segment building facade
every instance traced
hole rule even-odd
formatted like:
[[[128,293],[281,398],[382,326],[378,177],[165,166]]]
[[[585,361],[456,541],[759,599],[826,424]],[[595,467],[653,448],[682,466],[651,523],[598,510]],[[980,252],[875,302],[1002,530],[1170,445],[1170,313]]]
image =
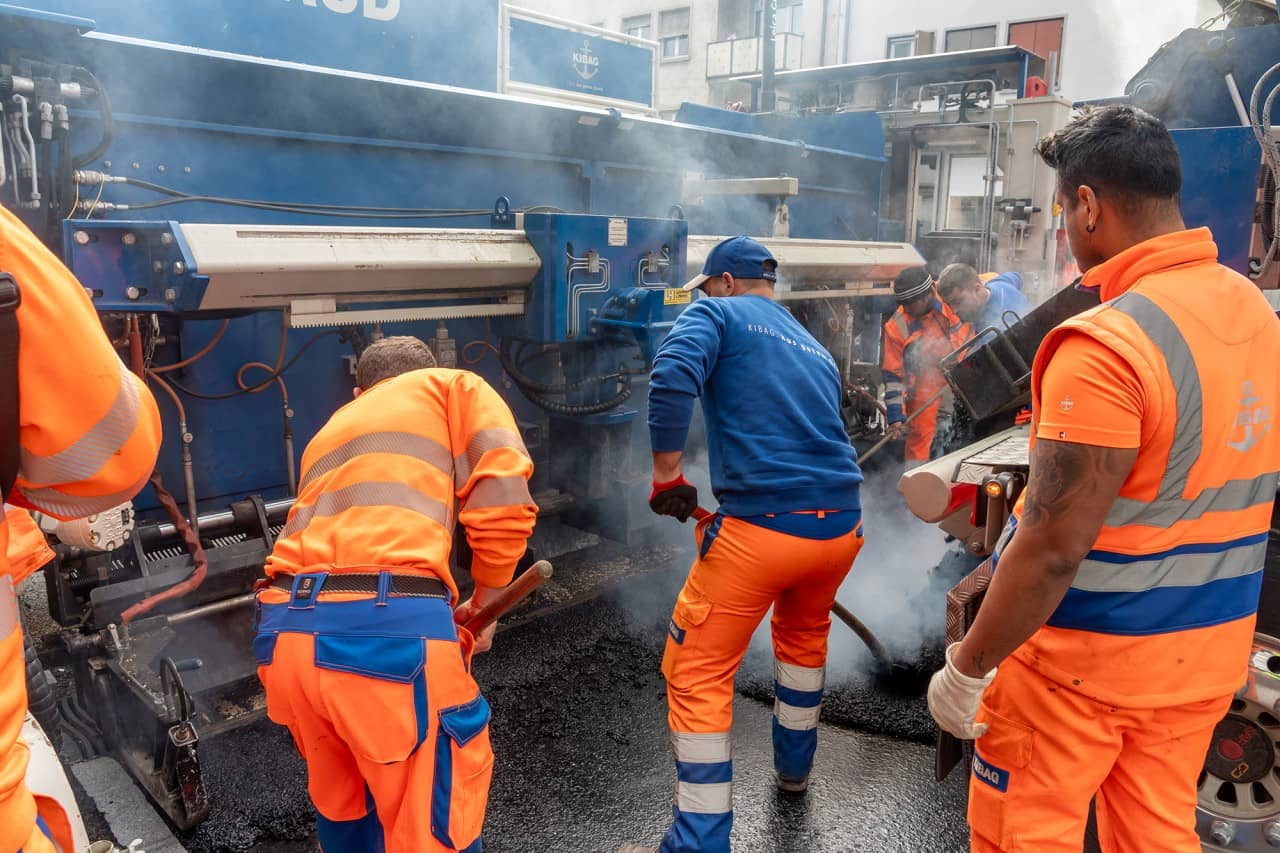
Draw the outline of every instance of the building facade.
[[[655,108],[669,116],[685,101],[750,109],[746,87],[732,83],[732,78],[757,73],[761,70],[761,38],[766,10],[776,15],[776,68],[795,69],[1016,44],[1052,61],[1047,72],[1050,88],[1073,100],[1120,95],[1126,82],[1164,42],[1220,12],[1216,0],[1166,0],[1154,19],[1149,5],[1130,0],[917,0],[904,3],[886,3],[876,0],[524,0],[519,4],[540,12],[657,41],[659,48]]]

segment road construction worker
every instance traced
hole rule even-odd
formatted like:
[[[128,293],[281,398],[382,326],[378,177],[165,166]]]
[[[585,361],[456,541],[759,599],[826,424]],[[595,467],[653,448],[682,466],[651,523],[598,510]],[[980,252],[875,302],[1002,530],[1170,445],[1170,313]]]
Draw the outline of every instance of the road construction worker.
[[[1207,754],[1239,759],[1243,745],[1229,736],[1211,745],[1212,734],[1246,676],[1280,460],[1280,432],[1272,421],[1280,403],[1280,323],[1255,285],[1217,262],[1217,249],[1207,228],[1186,230],[1179,211],[1180,161],[1172,139],[1160,121],[1134,107],[1117,105],[1087,112],[1039,143],[1040,156],[1057,172],[1058,191],[1073,252],[1084,271],[1083,286],[1098,288],[1102,304],[1057,326],[1042,343],[1032,368],[1033,432],[1029,481],[991,560],[995,573],[976,621],[962,642],[952,646],[929,688],[929,706],[941,729],[976,741],[968,812],[974,850],[1079,851],[1094,796],[1102,850],[1199,853],[1196,823],[1197,781]]]
[[[937,281],[937,293],[942,302],[976,334],[991,327],[1001,330],[1027,314],[1032,308],[1022,291],[1022,278],[1017,272],[979,274],[974,267],[961,263],[955,263],[944,268]]]
[[[0,206],[0,272],[8,275],[0,280],[0,491],[6,503],[68,520],[108,509],[133,497],[146,482],[154,466],[161,438],[160,419],[154,399],[140,380],[129,372],[116,354],[83,287],[14,215]],[[21,509],[6,509],[0,525],[0,851],[43,853],[74,850],[68,817],[52,798],[36,797],[24,786],[29,750],[19,737],[27,707],[25,668],[15,586],[37,557],[31,547],[31,517]],[[11,524],[23,540],[11,546]],[[28,559],[13,561],[10,556],[21,553]]]
[[[894,294],[899,306],[885,325],[882,364],[889,436],[895,439],[906,438],[905,459],[910,466],[939,456],[948,438],[954,405],[953,396],[939,367],[941,359],[962,344],[968,332],[964,324],[937,296],[932,275],[922,266],[905,269],[894,281]]]
[[[484,380],[469,371],[436,368],[431,351],[416,337],[389,337],[371,344],[358,359],[356,399],[336,412],[303,452],[297,500],[267,562],[267,586],[258,593],[258,627],[255,650],[270,719],[288,727],[308,766],[308,789],[318,813],[316,830],[324,853],[478,851],[493,763],[488,727],[490,710],[470,672],[471,653],[489,649],[493,627],[474,637],[461,624],[509,583],[537,518],[527,483],[534,469],[509,408]],[[448,568],[455,520],[463,524],[471,550],[475,594],[453,612],[459,589]]]
[[[979,274],[974,267],[961,263],[953,263],[942,270],[936,285],[939,297],[966,325],[968,334],[980,334],[989,329],[1004,330],[1032,311],[1030,303],[1022,292],[1022,277],[1016,272]],[[939,455],[1013,426],[1019,416],[1029,420],[1029,408],[1024,407],[1018,412],[1000,413],[976,422],[969,417],[969,411],[957,407],[953,415],[951,440],[938,449]],[[993,338],[996,332],[986,332],[985,339]]]
[[[695,400],[701,398],[706,422],[712,485],[720,510],[696,524],[698,555],[673,610],[662,666],[668,689],[669,721],[677,775],[673,823],[660,844],[663,852],[728,851],[732,816],[730,735],[734,677],[757,627],[771,606],[775,683],[773,742],[777,787],[786,792],[805,792],[816,746],[832,603],[861,546],[860,473],[842,421],[840,376],[833,358],[774,297],[777,263],[762,243],[738,236],[714,247],[700,275],[684,286],[714,298],[699,299],[681,315],[655,356],[649,395],[649,423],[653,454],[652,511],[686,521],[698,506],[697,489],[683,477],[682,457]]]

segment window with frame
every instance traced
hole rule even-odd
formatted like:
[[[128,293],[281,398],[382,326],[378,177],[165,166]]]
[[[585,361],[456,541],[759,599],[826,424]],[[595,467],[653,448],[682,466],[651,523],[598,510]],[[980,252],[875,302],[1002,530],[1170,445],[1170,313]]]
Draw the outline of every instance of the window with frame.
[[[1017,45],[1046,60],[1046,69],[1050,60],[1057,60],[1053,70],[1047,73],[1047,77],[1055,81],[1060,80],[1062,59],[1062,47],[1064,24],[1064,17],[1014,23],[1009,24],[1008,41],[1009,45]]]
[[[952,52],[996,47],[997,41],[997,28],[994,24],[989,26],[947,30],[945,40],[945,52]]]
[[[688,59],[689,52],[690,11],[689,7],[659,12],[659,39],[661,47],[661,58],[665,60]]]
[[[652,37],[652,18],[650,14],[635,16],[624,18],[622,22],[622,30],[626,35],[638,38],[649,39]]]
[[[886,58],[890,59],[911,57],[915,55],[917,40],[915,35],[901,36],[889,37],[887,41]]]
[[[776,0],[776,34],[802,34],[803,0]],[[757,0],[754,18],[754,36],[761,36],[765,34],[764,15],[769,8],[769,0]]]
[[[947,192],[944,213],[946,230],[980,231],[983,227],[983,215],[987,194],[988,177],[987,172],[989,165],[986,154],[972,155],[950,155],[947,164]],[[990,177],[993,198],[999,198],[1003,190],[1003,172],[997,167],[995,174]]]

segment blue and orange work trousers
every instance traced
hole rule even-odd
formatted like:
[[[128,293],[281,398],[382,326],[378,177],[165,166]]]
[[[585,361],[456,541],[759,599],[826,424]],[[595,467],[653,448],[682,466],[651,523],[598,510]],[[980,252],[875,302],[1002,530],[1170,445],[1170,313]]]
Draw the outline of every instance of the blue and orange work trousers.
[[[773,737],[775,768],[782,777],[797,780],[807,778],[816,748],[832,604],[863,542],[858,512],[814,514],[814,525],[845,525],[846,532],[832,538],[807,538],[771,530],[738,518],[714,515],[697,525],[699,555],[678,598],[670,622],[662,670],[668,686],[669,723],[677,773],[673,824],[662,841],[662,852],[728,851],[732,816],[732,768],[730,735],[735,676],[757,627],[771,607],[775,678]]]
[[[255,654],[271,720],[287,726],[308,767],[308,790],[318,813],[317,831],[324,853],[455,851],[478,852],[493,764],[488,724],[491,712],[468,668],[471,637],[456,626],[446,598],[323,593],[324,573],[297,575],[292,593],[274,589],[260,591]],[[298,598],[299,580],[310,576],[318,586],[304,600]]]
[[[1197,784],[1215,728],[1228,709],[1233,696],[1159,708],[1124,708],[1097,701],[1045,677],[1015,655],[1005,658],[993,683],[985,691],[977,720],[988,724],[988,730],[974,745],[968,812],[973,853],[1078,853],[1082,848],[1091,799],[1095,801],[1100,846],[1104,853],[1199,853],[1202,847],[1196,831]]]

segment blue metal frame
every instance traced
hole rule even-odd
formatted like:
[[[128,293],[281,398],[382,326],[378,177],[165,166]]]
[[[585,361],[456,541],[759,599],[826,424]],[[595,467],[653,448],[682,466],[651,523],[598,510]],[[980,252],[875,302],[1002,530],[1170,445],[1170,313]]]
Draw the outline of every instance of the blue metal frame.
[[[7,24],[32,20],[30,10],[8,15],[0,6],[0,50],[90,69],[113,96],[114,142],[92,168],[202,198],[180,202],[145,186],[111,183],[103,187],[102,202],[141,207],[73,218],[47,236],[94,296],[111,332],[119,336],[119,312],[157,316],[162,338],[153,362],[170,364],[203,348],[223,319],[196,312],[207,283],[183,242],[178,223],[378,225],[392,227],[514,227],[514,217],[494,216],[494,198],[509,197],[545,267],[529,287],[527,315],[517,318],[449,320],[446,331],[458,344],[523,337],[563,349],[564,370],[572,379],[625,369],[633,392],[625,404],[591,415],[551,414],[529,400],[485,346],[466,350],[473,361],[459,365],[479,372],[506,397],[529,436],[538,471],[536,485],[574,493],[584,517],[620,536],[647,520],[638,468],[645,458],[644,369],[680,309],[687,233],[771,233],[774,199],[711,199],[671,219],[685,177],[797,177],[803,191],[789,202],[793,236],[874,240],[883,159],[878,122],[852,116],[751,120],[726,110],[691,109],[674,122],[342,70],[140,40],[126,29],[77,35],[84,22],[57,23],[61,37]],[[273,384],[223,400],[184,399],[200,504],[208,510],[255,492],[271,500],[286,492],[280,391]],[[288,334],[285,360],[309,344],[307,353],[286,374],[296,454],[351,392],[350,347],[336,337],[294,331]],[[277,363],[282,315],[274,310],[230,316],[226,335],[205,359],[166,377],[206,396],[233,393],[238,368],[251,361]],[[210,197],[475,212],[371,219],[212,203]],[[608,291],[583,293],[570,322],[569,246],[577,257],[593,250],[615,270]],[[159,467],[172,489],[181,481],[179,433],[172,403],[159,394],[166,436]],[[606,470],[611,484],[628,482],[624,514],[597,512],[588,499]],[[81,104],[72,115],[75,148],[86,148],[100,130],[93,104]],[[587,384],[562,398],[574,406],[608,399],[610,383]],[[423,322],[389,325],[387,332],[433,338],[440,324]],[[570,470],[547,464],[552,444],[580,449]],[[25,0],[43,9],[86,8],[90,0]],[[611,246],[609,218],[627,220],[626,244]],[[476,39],[497,38],[480,17]],[[23,213],[34,229],[44,229],[45,217]],[[249,386],[264,381],[261,369],[243,376]],[[636,275],[642,264],[654,267],[643,282]],[[155,507],[145,492],[138,506]]]

